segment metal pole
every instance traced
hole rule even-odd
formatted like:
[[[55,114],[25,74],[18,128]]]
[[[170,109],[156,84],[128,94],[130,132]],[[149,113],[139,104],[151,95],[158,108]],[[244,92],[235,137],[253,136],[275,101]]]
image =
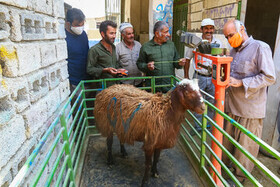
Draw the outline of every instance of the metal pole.
[[[215,99],[216,103],[215,106],[223,112],[224,112],[225,88],[225,86],[221,86],[215,85]],[[223,140],[223,134],[217,129],[213,126],[213,130],[212,133],[215,138],[222,144]],[[212,144],[211,147],[212,149],[221,160],[222,157],[222,151],[216,143],[212,140]],[[214,120],[223,130],[224,119],[220,114],[216,113]],[[219,173],[221,174],[221,166],[216,159],[212,156],[211,159],[213,164]],[[210,172],[217,185],[218,186],[222,186],[223,184],[214,172],[212,169]]]

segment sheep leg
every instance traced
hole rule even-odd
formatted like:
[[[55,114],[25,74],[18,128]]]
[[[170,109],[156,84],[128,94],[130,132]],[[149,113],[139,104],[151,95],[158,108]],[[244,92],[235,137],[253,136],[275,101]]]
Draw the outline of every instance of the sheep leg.
[[[155,149],[153,163],[151,171],[152,173],[152,177],[157,177],[155,178],[159,177],[159,176],[157,168],[157,164],[159,160],[161,150],[159,149]]]
[[[125,148],[123,143],[120,143],[120,148],[122,156],[122,157],[127,158],[128,155]]]
[[[112,151],[113,137],[113,133],[111,133],[107,138],[107,148],[108,154],[107,163],[108,165],[112,165],[114,163],[113,160]]]
[[[153,151],[145,151],[145,169],[144,178],[143,176],[141,187],[145,186],[145,185],[147,182],[148,181],[151,167],[152,159]]]

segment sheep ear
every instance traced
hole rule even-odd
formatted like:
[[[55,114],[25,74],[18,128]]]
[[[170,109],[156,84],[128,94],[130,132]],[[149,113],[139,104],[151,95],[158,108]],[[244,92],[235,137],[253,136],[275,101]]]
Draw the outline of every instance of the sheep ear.
[[[185,98],[184,97],[183,90],[180,91],[179,90],[177,94],[179,95],[177,95],[179,99],[180,103],[185,103]]]

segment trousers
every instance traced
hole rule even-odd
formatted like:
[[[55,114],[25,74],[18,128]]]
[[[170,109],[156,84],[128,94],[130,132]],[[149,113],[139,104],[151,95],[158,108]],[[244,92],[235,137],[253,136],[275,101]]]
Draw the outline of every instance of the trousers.
[[[224,125],[224,130],[231,136],[245,149],[249,152],[256,158],[258,154],[259,150],[259,145],[233,125],[230,122],[226,121]],[[262,136],[263,120],[262,118],[256,119],[250,119],[237,116],[234,115],[230,113],[228,115],[233,119],[259,138]],[[224,136],[223,143],[223,144],[228,151],[244,166],[247,171],[251,173],[254,167],[254,164],[226,138]],[[247,178],[244,174],[237,166],[233,165],[233,168],[235,168],[235,173],[237,177],[242,178]],[[228,166],[231,164],[230,159],[224,154],[223,153],[222,159],[224,163]]]

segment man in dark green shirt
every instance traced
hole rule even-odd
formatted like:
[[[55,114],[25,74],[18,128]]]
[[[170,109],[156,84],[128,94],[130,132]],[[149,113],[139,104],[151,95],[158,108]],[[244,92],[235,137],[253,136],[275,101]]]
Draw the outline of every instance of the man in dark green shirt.
[[[137,65],[140,71],[144,72],[148,76],[158,76],[171,75],[175,75],[175,68],[182,68],[185,64],[186,58],[179,59],[179,55],[173,42],[169,40],[170,35],[169,32],[169,27],[167,23],[163,21],[157,21],[154,26],[154,38],[148,42],[144,44],[141,48],[137,62]],[[163,78],[159,79],[156,79],[156,85],[166,84],[170,84],[170,78]],[[168,87],[165,87],[156,89],[157,92],[161,92],[166,93],[169,89]],[[151,85],[149,81],[146,83],[148,87]],[[173,62],[177,60],[179,62]]]
[[[88,55],[87,66],[87,73],[96,79],[113,78],[117,76],[118,72],[118,68],[120,67],[116,57],[116,52],[114,42],[116,36],[116,32],[117,24],[111,21],[108,20],[101,22],[99,30],[102,37],[102,40],[97,44],[89,49]],[[107,87],[112,85],[116,83],[111,81],[107,83]]]

